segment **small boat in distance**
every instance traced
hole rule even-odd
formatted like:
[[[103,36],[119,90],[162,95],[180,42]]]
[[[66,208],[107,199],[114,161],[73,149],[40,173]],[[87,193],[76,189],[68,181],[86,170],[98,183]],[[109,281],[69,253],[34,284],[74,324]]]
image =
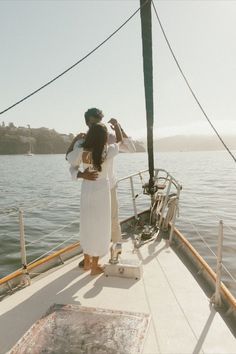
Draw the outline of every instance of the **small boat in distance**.
[[[26,156],[33,156],[34,154],[32,152],[32,140],[31,142],[32,138],[31,129],[29,124],[28,123],[29,135],[29,149],[27,153],[26,152]]]
[[[29,150],[27,154],[25,155],[28,156],[34,156],[34,154]]]

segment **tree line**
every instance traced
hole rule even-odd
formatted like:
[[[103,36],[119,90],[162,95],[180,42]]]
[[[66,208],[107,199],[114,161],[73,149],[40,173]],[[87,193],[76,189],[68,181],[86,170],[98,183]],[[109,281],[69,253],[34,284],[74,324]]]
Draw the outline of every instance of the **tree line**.
[[[16,127],[13,122],[6,125],[3,121],[0,127],[0,154],[25,154],[29,152],[29,151],[35,154],[60,154],[65,153],[68,147],[73,139],[73,134],[65,135],[67,134],[61,134],[57,132],[53,129],[49,129],[44,127],[38,128],[32,128],[28,125],[27,127]]]

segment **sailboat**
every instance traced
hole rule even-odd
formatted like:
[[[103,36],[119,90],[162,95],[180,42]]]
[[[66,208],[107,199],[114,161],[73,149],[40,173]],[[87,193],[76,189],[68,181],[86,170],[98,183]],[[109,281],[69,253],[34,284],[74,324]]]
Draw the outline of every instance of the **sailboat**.
[[[33,156],[34,154],[32,152],[32,145],[30,141],[29,145],[29,149],[26,155],[29,156]]]
[[[105,257],[105,273],[98,277],[92,277],[78,268],[78,262],[83,258],[80,242],[73,243],[27,265],[25,250],[23,214],[20,210],[20,224],[22,268],[0,280],[0,294],[3,299],[0,304],[0,353],[41,353],[144,354],[236,353],[236,299],[221,281],[221,249],[223,234],[223,222],[219,223],[219,248],[216,274],[175,225],[182,186],[168,171],[154,167],[153,146],[153,110],[151,1],[140,0],[145,95],[147,123],[148,169],[122,178],[116,183],[129,182],[133,207],[130,211],[130,218],[120,221],[124,238],[123,242],[112,245],[110,258]],[[134,178],[140,178],[143,188],[143,193],[149,197],[149,208],[141,211],[137,211]]]
[[[28,125],[29,133],[30,136],[29,141],[29,149],[26,155],[27,156],[33,156],[34,154],[32,152],[32,147],[31,134],[31,130],[30,125]]]

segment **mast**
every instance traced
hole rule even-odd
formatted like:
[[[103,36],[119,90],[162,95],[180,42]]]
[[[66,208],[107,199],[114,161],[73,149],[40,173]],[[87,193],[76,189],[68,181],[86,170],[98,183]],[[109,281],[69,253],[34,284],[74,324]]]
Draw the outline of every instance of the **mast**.
[[[152,191],[154,184],[154,168],[153,145],[153,119],[154,115],[153,96],[153,74],[152,51],[152,30],[151,7],[151,0],[140,0],[140,4],[141,8],[140,12],[141,18],[142,42],[143,64],[144,79],[145,95],[146,111],[147,131],[147,145],[148,155],[149,177],[150,175],[149,184],[149,190],[152,195]]]

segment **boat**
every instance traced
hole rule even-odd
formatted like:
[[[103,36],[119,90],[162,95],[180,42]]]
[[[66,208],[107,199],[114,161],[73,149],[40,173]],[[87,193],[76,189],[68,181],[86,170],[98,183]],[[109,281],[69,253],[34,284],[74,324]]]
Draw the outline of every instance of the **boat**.
[[[222,260],[223,222],[219,222],[219,236],[217,266],[216,272],[210,267],[182,233],[178,229],[175,223],[177,216],[182,186],[168,171],[154,167],[152,130],[153,126],[152,56],[151,1],[140,0],[140,7],[142,34],[144,81],[147,118],[147,139],[149,169],[123,177],[117,181],[118,188],[122,183],[128,184],[133,207],[130,211],[130,217],[121,221],[122,233],[122,242],[111,245],[111,254],[103,259],[105,266],[105,273],[94,278],[77,266],[83,256],[79,241],[53,251],[28,264],[25,249],[23,210],[19,210],[19,215],[22,268],[0,279],[0,353],[75,353],[108,354],[176,354],[219,353],[236,354],[236,300],[229,290],[221,281]],[[137,179],[142,186],[143,192],[149,202],[149,206],[140,212],[137,207],[137,196],[134,191]]]
[[[33,156],[34,154],[32,152],[32,145],[30,140],[29,145],[29,149],[27,153],[24,155],[29,156]]]
[[[29,149],[27,153],[25,155],[30,157],[35,155],[33,153],[32,150],[32,143],[31,138],[32,140],[31,134],[31,130],[30,125],[28,125],[29,135],[30,136],[29,141]]]

